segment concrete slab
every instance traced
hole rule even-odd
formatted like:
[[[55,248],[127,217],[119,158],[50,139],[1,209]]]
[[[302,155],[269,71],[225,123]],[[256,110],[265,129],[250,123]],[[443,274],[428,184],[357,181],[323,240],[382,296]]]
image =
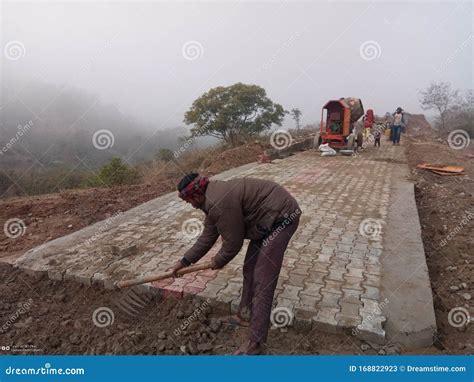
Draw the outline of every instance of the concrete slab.
[[[298,229],[288,247],[274,301],[274,320],[283,318],[306,331],[313,328],[336,332],[343,332],[376,342],[384,342],[387,330],[390,338],[430,332],[433,321],[408,316],[415,295],[424,300],[428,318],[432,318],[433,310],[422,245],[417,217],[410,215],[410,232],[400,231],[401,219],[408,219],[399,207],[403,206],[416,212],[413,193],[398,191],[408,186],[403,174],[407,171],[402,147],[383,145],[380,149],[369,148],[355,157],[321,157],[317,151],[309,150],[269,164],[250,164],[220,174],[216,179],[228,179],[248,176],[274,180],[285,186],[298,200],[303,212]],[[203,214],[188,206],[171,193],[81,230],[33,249],[17,260],[14,265],[32,272],[43,272],[55,279],[71,279],[88,285],[95,284],[110,288],[115,281],[167,270],[192,244],[202,228]],[[242,278],[241,273],[246,244],[239,255],[221,271],[203,271],[174,280],[167,280],[146,285],[144,289],[178,297],[189,294],[211,301],[226,311],[234,311],[240,298]],[[407,280],[408,274],[392,271],[413,268],[415,262],[423,270]],[[386,250],[400,245],[400,241],[404,241],[399,257]],[[203,260],[213,257],[219,247],[218,242]],[[414,342],[428,344],[424,333]],[[404,282],[411,285],[411,289],[395,288]],[[416,320],[416,326],[404,327],[406,321]]]
[[[402,344],[407,347],[427,347],[432,345],[437,331],[430,280],[421,237],[421,230],[414,192],[414,184],[407,180],[408,174],[405,166],[400,166],[394,173],[391,194],[391,202],[388,213],[388,224],[390,228],[384,238],[385,249],[382,256],[382,264],[384,271],[382,277],[382,296],[383,304],[382,309],[387,318],[385,328],[389,342]]]

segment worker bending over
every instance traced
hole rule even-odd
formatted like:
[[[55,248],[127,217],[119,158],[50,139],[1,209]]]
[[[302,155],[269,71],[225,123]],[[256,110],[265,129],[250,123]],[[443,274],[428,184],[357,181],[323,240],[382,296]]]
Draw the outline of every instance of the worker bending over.
[[[242,296],[237,315],[228,317],[227,321],[235,325],[249,326],[249,339],[233,354],[259,354],[262,350],[262,346],[266,341],[269,329],[273,298],[282,264],[284,253],[291,238],[298,226],[301,213],[298,203],[283,187],[272,181],[250,178],[243,178],[226,181],[209,181],[207,177],[193,173],[185,176],[178,185],[179,197],[196,208],[202,210],[206,214],[203,232],[195,243],[173,267],[174,274],[180,269],[198,261],[212,248],[218,237],[222,236],[222,246],[212,260],[212,269],[221,269],[239,253],[245,239],[250,239],[243,267],[243,283]],[[243,312],[250,311],[250,323],[245,320]]]

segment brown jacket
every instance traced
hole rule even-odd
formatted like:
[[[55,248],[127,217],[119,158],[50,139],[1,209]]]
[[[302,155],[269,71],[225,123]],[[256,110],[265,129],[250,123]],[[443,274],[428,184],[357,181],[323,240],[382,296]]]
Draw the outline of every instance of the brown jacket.
[[[195,263],[209,251],[219,236],[222,236],[223,244],[216,258],[217,264],[223,266],[233,259],[241,249],[244,239],[258,240],[264,238],[270,234],[275,225],[292,216],[301,214],[298,204],[288,191],[278,184],[272,181],[250,178],[241,178],[228,181],[210,181],[207,187],[205,204],[203,208],[206,215],[203,232],[192,247],[183,256],[191,263]]]

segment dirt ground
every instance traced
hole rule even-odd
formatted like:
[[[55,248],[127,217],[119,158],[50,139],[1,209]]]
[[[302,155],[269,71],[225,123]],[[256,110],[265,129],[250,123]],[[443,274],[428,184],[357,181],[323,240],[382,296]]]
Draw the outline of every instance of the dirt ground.
[[[175,300],[171,297],[161,301],[156,297],[139,296],[139,305],[131,317],[123,308],[123,292],[105,291],[68,282],[58,282],[31,276],[6,264],[0,264],[0,334],[0,354],[24,353],[45,354],[229,354],[244,339],[246,331],[219,324],[220,311],[196,300]],[[428,131],[413,132],[407,149],[408,159],[416,186],[416,193],[424,243],[432,284],[439,335],[435,345],[427,349],[404,350],[393,346],[382,347],[360,341],[353,336],[344,334],[300,333],[293,329],[269,331],[268,354],[472,354],[472,325],[457,330],[447,322],[448,311],[455,307],[470,307],[466,294],[472,294],[472,223],[467,224],[443,246],[441,243],[453,229],[461,224],[465,211],[472,211],[473,204],[472,191],[473,168],[472,159],[466,156],[467,152],[450,149],[445,141],[438,142],[436,135]],[[0,239],[0,256],[12,258],[41,243],[69,233],[149,200],[175,188],[175,180],[164,183],[118,188],[75,191],[29,198],[12,198],[0,202],[0,221],[15,217],[22,218],[27,226],[26,235],[14,240]],[[441,177],[425,170],[414,169],[417,163],[461,164],[466,167],[466,175],[458,177]],[[106,327],[99,327],[93,323],[94,310],[109,306],[114,312],[114,323]],[[230,158],[226,166],[242,165],[244,155],[238,154],[238,165]],[[248,162],[255,160],[253,152],[248,158]],[[226,156],[232,158],[235,152]]]
[[[176,300],[171,296],[161,300],[157,297],[141,297],[141,306],[136,308],[135,316],[127,314],[126,308],[120,308],[124,293],[90,288],[71,282],[61,282],[31,277],[3,263],[0,267],[0,295],[5,297],[0,304],[0,323],[8,323],[5,332],[0,334],[0,346],[11,345],[10,351],[0,350],[0,354],[24,353],[47,354],[229,354],[245,339],[246,329],[220,325],[217,319],[222,313],[205,303],[191,300]],[[362,352],[359,348],[361,342],[351,336],[323,334],[311,335],[298,333],[293,330],[282,332],[278,329],[270,331],[268,354],[346,354]],[[114,311],[114,322],[110,326],[102,327],[95,326],[92,318],[95,310],[107,306]],[[10,319],[23,306],[25,312],[15,319]],[[371,349],[366,352],[376,354],[376,350]]]
[[[202,165],[202,168],[205,169],[206,173],[210,175],[215,175],[228,169],[240,166],[257,160],[258,155],[262,154],[264,149],[263,145],[257,144],[246,144],[246,145],[227,150],[219,154],[215,157],[206,159]]]
[[[473,234],[474,220],[474,159],[471,157],[474,153],[472,142],[468,148],[461,150],[455,150],[449,147],[446,141],[430,130],[421,130],[411,134],[406,151],[415,186],[416,200],[422,228],[422,235],[432,287],[438,334],[436,345],[439,349],[452,353],[470,354],[474,353],[472,323],[466,327],[456,328],[448,323],[448,313],[453,308],[462,307],[470,311],[471,321],[474,313],[472,305],[474,274],[473,254],[474,238]],[[464,167],[466,175],[460,176],[440,176],[426,170],[417,169],[416,165],[424,162],[442,165],[459,165]]]
[[[162,194],[170,191],[176,186],[172,181],[149,185],[143,185],[106,188],[97,188],[82,190],[70,190],[59,193],[28,197],[15,197],[0,201],[0,219],[2,223],[11,218],[17,218],[22,220],[26,226],[25,234],[15,239],[11,239],[4,234],[0,235],[0,258],[14,259],[28,250],[43,243],[68,234],[107,218],[120,211],[124,211],[157,197]]]

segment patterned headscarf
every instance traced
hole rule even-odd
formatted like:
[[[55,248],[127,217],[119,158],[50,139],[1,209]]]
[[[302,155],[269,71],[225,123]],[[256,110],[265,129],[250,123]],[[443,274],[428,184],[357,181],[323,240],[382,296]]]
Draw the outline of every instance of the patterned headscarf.
[[[208,177],[202,176],[197,176],[196,178],[189,182],[189,184],[184,188],[180,191],[178,192],[178,196],[183,200],[188,198],[192,196],[193,195],[198,194],[203,195],[205,192],[209,181]]]

